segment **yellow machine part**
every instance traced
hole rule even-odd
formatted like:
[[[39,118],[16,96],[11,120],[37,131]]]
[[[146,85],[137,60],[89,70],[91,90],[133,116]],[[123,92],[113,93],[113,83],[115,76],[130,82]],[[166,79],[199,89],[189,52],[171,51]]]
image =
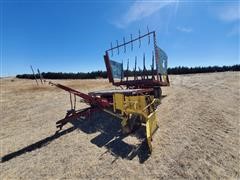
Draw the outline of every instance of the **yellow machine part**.
[[[152,136],[157,129],[158,128],[156,118],[156,112],[151,113],[148,117],[148,119],[146,123],[146,132],[147,140],[150,151],[152,151],[152,147],[151,142],[152,140]]]
[[[147,141],[150,151],[152,151],[152,144],[151,146],[152,137],[154,133],[158,127],[157,125],[156,114],[155,108],[151,108],[153,107],[156,100],[153,96],[146,95],[142,95],[128,96],[123,94],[117,93],[116,92],[113,96],[113,105],[114,111],[115,113],[119,112],[123,116],[127,117],[132,114],[136,114],[140,116],[142,120],[146,125],[146,135]],[[122,126],[128,125],[127,124],[128,119],[126,117],[122,122]]]

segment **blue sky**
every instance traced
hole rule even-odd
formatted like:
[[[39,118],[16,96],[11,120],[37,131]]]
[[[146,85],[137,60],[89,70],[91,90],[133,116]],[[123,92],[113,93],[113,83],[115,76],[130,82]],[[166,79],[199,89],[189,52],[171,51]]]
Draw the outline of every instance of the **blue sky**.
[[[86,72],[94,70],[105,70],[103,55],[106,49],[110,47],[110,42],[116,43],[116,40],[122,41],[124,35],[127,41],[132,33],[134,37],[138,36],[138,31],[140,28],[141,33],[147,32],[147,26],[152,30],[157,31],[157,43],[168,55],[169,67],[182,66],[194,66],[227,65],[239,64],[240,5],[238,1],[105,1],[82,1],[78,0],[70,1],[57,1],[53,0],[49,1],[0,1],[1,29],[0,43],[1,47],[1,76],[10,76],[25,73],[31,73],[30,64],[44,72]],[[134,44],[134,49],[138,52],[138,44]]]

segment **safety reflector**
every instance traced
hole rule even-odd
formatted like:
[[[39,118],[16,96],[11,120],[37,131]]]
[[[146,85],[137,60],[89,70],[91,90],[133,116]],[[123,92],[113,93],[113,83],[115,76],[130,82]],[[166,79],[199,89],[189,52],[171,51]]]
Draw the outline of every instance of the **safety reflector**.
[[[157,46],[156,50],[157,52],[157,64],[158,62],[157,67],[158,73],[163,74],[167,74],[167,63],[168,57],[167,55],[162,49]]]
[[[123,78],[124,74],[123,73],[123,63],[121,63],[114,61],[110,60],[110,64],[112,72],[113,79],[114,78],[118,78],[119,79]]]

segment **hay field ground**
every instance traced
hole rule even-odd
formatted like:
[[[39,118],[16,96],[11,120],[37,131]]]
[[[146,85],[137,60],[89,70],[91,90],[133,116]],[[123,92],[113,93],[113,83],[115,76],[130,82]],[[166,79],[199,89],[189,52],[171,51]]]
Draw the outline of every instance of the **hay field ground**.
[[[157,178],[170,179],[196,178],[201,179],[239,179],[240,158],[239,154],[240,146],[239,142],[240,132],[240,72],[224,72],[218,73],[170,76],[171,86],[163,89],[163,95],[166,95],[158,109],[158,123],[160,127],[153,137],[153,154],[149,157],[144,157],[144,149],[140,151],[131,159],[127,158],[129,150],[136,149],[140,142],[134,135],[119,139],[114,139],[107,144],[102,144],[113,130],[118,130],[118,121],[95,113],[93,118],[89,120],[83,120],[65,126],[62,132],[56,134],[55,122],[65,116],[65,112],[69,107],[69,95],[63,91],[47,85],[36,88],[35,81],[10,78],[1,78],[1,102],[0,135],[1,148],[0,155],[2,159],[0,171],[0,179],[77,179],[102,178],[106,179],[119,178],[142,179],[153,179]],[[112,88],[106,80],[55,80],[58,82],[85,92],[102,89]],[[84,106],[78,103],[78,107]]]

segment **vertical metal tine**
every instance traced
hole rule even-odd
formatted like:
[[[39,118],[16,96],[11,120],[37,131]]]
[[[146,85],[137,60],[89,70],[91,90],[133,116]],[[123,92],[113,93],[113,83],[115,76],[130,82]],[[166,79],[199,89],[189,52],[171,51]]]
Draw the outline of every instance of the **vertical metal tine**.
[[[116,40],[117,46],[118,56],[119,54],[119,49],[118,40]]]
[[[127,70],[126,74],[127,72],[126,77],[127,82],[128,80],[129,68],[129,59],[128,57],[127,66]]]
[[[150,38],[149,29],[147,25],[148,37],[148,46],[150,43]]]
[[[37,69],[38,74],[41,82],[42,85],[43,83],[43,81],[42,76],[39,69]]]
[[[125,41],[125,37],[123,37],[124,49],[124,53],[126,53],[126,46]]]
[[[131,51],[133,51],[133,45],[132,38],[133,40],[132,35],[132,34],[130,35],[131,41]]]
[[[143,79],[143,73],[140,71],[142,71],[140,67],[138,67],[141,79],[142,81]]]
[[[143,75],[141,71],[142,71],[140,67],[138,67],[141,78],[143,81]]]
[[[137,78],[136,69],[137,71],[137,56],[135,56],[135,61],[134,74],[134,80],[138,79]]]
[[[37,84],[38,85],[39,85],[36,77],[33,69],[32,65],[30,65],[33,75],[34,78]]]
[[[137,56],[135,56],[135,70],[136,72],[137,64]]]
[[[141,42],[140,35],[141,37],[140,33],[140,29],[139,31],[139,49],[141,46]]]
[[[111,43],[111,56],[113,56],[113,50],[112,47],[113,49],[112,45],[112,41]]]
[[[121,78],[121,82],[123,79],[124,74],[123,63],[123,59],[122,61],[122,65]]]
[[[152,68],[154,71],[154,51],[152,51]]]
[[[76,95],[74,93],[74,111],[76,108]]]
[[[146,69],[145,62],[145,53],[143,53],[143,69],[145,70]]]
[[[146,73],[145,60],[145,53],[143,53],[143,79],[145,79]]]
[[[71,111],[73,108],[72,96],[71,92],[69,92],[70,96],[70,99]]]
[[[154,77],[154,51],[152,51],[152,68],[151,66],[152,74],[152,79],[156,79]]]

